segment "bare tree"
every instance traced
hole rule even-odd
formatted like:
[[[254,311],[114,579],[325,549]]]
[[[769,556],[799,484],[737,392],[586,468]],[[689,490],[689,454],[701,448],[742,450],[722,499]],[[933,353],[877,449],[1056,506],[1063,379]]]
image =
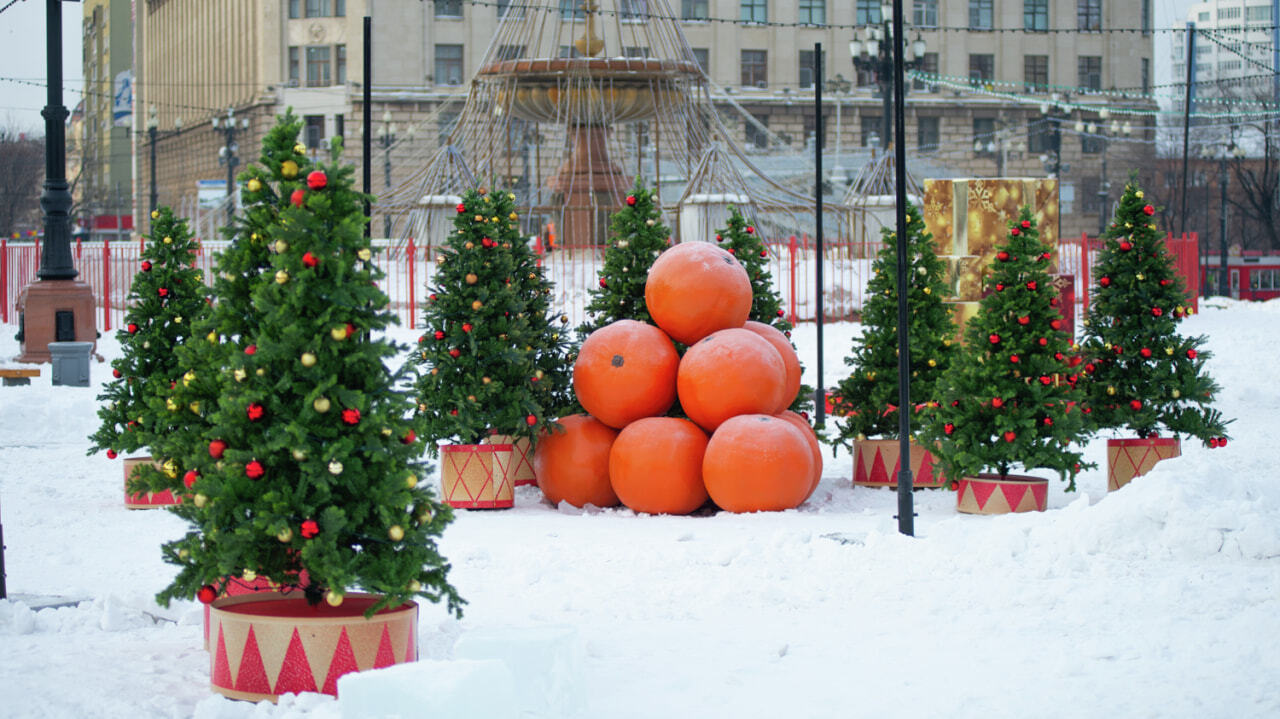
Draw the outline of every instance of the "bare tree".
[[[0,127],[0,236],[8,236],[15,231],[24,228],[34,228],[40,217],[39,198],[44,175],[44,138],[33,138],[10,127]]]
[[[1280,140],[1274,132],[1274,122],[1271,131],[1264,125],[1249,125],[1245,127],[1244,147],[1260,149],[1260,156],[1248,156],[1231,161],[1236,190],[1229,193],[1228,204],[1248,219],[1249,231],[1244,234],[1248,237],[1263,241],[1261,249],[1274,252],[1280,249]],[[1257,132],[1258,139],[1255,143],[1247,136]]]

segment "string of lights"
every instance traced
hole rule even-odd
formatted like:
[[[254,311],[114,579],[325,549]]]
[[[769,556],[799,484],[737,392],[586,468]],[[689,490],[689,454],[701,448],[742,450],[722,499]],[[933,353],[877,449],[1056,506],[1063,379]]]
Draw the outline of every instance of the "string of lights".
[[[11,0],[2,7],[0,7],[0,14],[8,10],[18,2],[21,0]]]
[[[1273,75],[1276,75],[1276,69],[1258,61],[1242,53],[1231,43],[1225,43],[1217,38],[1213,32],[1207,32],[1203,34],[1211,43],[1218,46],[1239,57],[1249,64],[1257,67]]]

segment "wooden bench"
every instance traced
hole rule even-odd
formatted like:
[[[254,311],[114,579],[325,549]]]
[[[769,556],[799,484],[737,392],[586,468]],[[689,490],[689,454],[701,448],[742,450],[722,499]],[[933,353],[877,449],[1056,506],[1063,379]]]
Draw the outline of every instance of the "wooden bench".
[[[29,385],[31,378],[40,376],[40,369],[36,368],[0,368],[0,378],[2,378],[4,386]]]

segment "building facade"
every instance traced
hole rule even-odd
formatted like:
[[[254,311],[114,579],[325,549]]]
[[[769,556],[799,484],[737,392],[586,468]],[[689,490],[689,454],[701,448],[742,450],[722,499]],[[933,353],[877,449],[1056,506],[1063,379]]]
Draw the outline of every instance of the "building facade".
[[[417,169],[409,158],[444,139],[504,14],[519,11],[517,2],[343,0],[221,0],[218,4],[182,0],[136,2],[137,108],[158,108],[157,183],[160,203],[179,207],[197,202],[197,180],[226,180],[226,124],[215,130],[211,122],[234,110],[238,158],[252,160],[262,133],[287,106],[306,120],[305,143],[318,150],[330,137],[346,137],[348,160],[360,164],[363,59],[362,24],[366,12],[372,19],[374,193],[396,185]],[[914,79],[907,95],[906,151],[933,176],[1045,176],[1056,172],[1062,180],[1062,234],[1094,233],[1119,192],[1101,193],[1107,179],[1120,180],[1146,157],[1155,134],[1144,95],[1151,85],[1151,0],[915,0],[909,4],[909,40],[925,42],[917,67],[928,75]],[[850,175],[882,133],[884,107],[875,72],[855,67],[849,41],[865,49],[871,26],[882,26],[880,2],[853,0],[601,0],[604,12],[670,13],[678,18],[692,55],[708,75],[713,100],[742,143],[760,153],[803,152],[815,130],[813,57],[816,42],[823,46],[825,144],[838,172]],[[136,134],[139,157],[138,207],[146,207],[150,181],[145,134]],[[580,12],[579,0],[534,0],[559,4],[565,17]],[[384,152],[382,142],[395,124],[401,142]],[[645,53],[645,48],[617,48],[617,54]]]
[[[88,0],[83,6],[83,67],[85,86],[83,102],[76,109],[79,114],[75,134],[69,135],[68,144],[76,147],[70,157],[79,159],[69,176],[74,183],[76,204],[72,211],[79,226],[95,234],[127,237],[132,228],[133,156],[131,98],[133,69],[130,3],[110,0]]]

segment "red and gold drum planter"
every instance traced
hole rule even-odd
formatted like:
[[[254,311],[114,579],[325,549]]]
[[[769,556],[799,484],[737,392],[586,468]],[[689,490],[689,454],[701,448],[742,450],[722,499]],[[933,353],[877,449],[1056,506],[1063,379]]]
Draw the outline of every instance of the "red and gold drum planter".
[[[253,581],[248,581],[242,578],[233,578],[228,580],[225,588],[220,596],[224,597],[233,596],[241,596],[246,594],[276,591],[277,587],[269,580],[262,577],[255,577]],[[210,605],[203,605],[204,613],[203,621],[204,639],[205,650],[210,650]]]
[[[128,484],[137,467],[144,464],[150,464],[158,470],[162,469],[160,464],[148,456],[123,459],[123,467],[125,480],[125,507],[129,509],[140,509],[159,508],[178,504],[181,500],[174,495],[171,490],[165,490],[161,492],[151,492],[129,493]]]
[[[454,508],[475,509],[511,508],[514,504],[514,488],[508,467],[512,461],[513,449],[511,444],[475,444],[471,445],[445,445],[441,447],[442,466],[441,471],[442,494],[445,502]]]
[[[367,620],[363,613],[380,599],[370,594],[348,594],[337,608],[324,603],[310,606],[300,591],[289,594],[265,593],[222,598],[212,602],[210,616],[212,690],[229,698],[251,701],[276,700],[279,695],[291,692],[319,692],[335,696],[338,677],[348,673],[417,661],[417,604],[412,602],[379,611]]]
[[[1036,511],[1045,511],[1047,504],[1047,479],[1017,475],[980,474],[959,479],[957,490],[957,511],[964,513],[986,515]]]
[[[488,444],[500,445],[505,444],[510,444],[512,448],[512,454],[510,462],[507,468],[508,474],[514,486],[531,485],[536,485],[537,482],[532,462],[533,453],[529,437],[513,437],[495,432],[486,440]]]
[[[1108,477],[1107,484],[1108,491],[1114,491],[1128,483],[1134,478],[1148,472],[1161,460],[1180,456],[1180,439],[1172,438],[1151,438],[1111,439],[1107,440]]]
[[[900,441],[896,439],[862,439],[854,442],[854,473],[853,482],[855,486],[876,487],[896,487],[899,470]],[[913,488],[940,488],[948,485],[931,452],[924,447],[912,441],[910,445],[910,468],[913,474]]]

